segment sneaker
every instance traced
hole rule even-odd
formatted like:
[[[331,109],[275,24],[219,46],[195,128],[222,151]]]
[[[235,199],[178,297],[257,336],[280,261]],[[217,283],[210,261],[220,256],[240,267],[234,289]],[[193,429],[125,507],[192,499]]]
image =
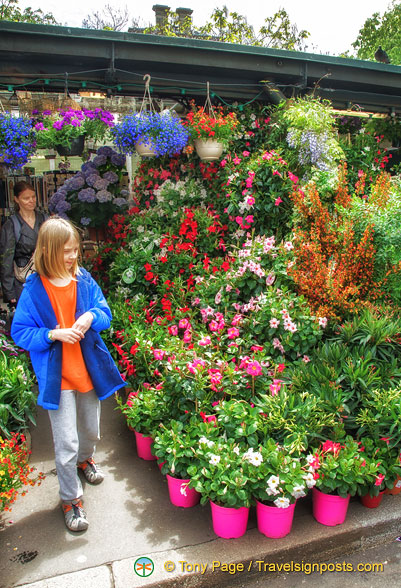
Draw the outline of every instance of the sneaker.
[[[104,479],[104,474],[98,466],[97,466],[92,458],[78,464],[78,468],[82,471],[87,481],[92,484],[100,484]]]
[[[62,504],[65,519],[65,523],[68,529],[74,532],[84,531],[89,527],[89,523],[86,517],[86,514],[82,507],[82,502],[83,501],[79,500],[74,503],[69,504],[65,503]]]

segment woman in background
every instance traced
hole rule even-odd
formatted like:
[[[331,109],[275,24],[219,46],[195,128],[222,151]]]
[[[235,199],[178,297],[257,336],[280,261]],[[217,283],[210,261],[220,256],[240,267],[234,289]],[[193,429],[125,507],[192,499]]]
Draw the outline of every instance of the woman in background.
[[[14,184],[14,198],[16,211],[3,225],[0,235],[0,278],[4,301],[15,305],[21,295],[24,280],[16,268],[24,268],[31,261],[36,244],[39,229],[48,216],[36,209],[36,195],[33,187],[29,182],[21,181]]]

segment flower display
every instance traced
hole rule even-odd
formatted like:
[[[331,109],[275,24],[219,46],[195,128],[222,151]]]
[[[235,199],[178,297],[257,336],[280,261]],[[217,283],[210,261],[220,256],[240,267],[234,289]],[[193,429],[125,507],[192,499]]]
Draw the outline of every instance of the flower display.
[[[14,117],[9,113],[0,113],[0,159],[8,166],[12,169],[17,169],[26,164],[34,152],[36,147],[31,122],[29,119],[22,117]]]
[[[106,145],[98,149],[97,154],[93,160],[83,164],[80,171],[70,178],[54,193],[49,202],[49,210],[64,218],[69,218],[80,226],[99,227],[105,225],[113,215],[127,209],[129,192],[121,186],[125,162],[125,157]]]
[[[137,113],[125,116],[112,130],[113,139],[117,147],[121,152],[130,154],[134,153],[137,143],[145,144],[149,144],[156,156],[173,155],[179,152],[184,148],[188,141],[188,132],[182,123],[179,117],[168,111],[159,113],[149,112]]]
[[[45,475],[40,471],[35,479],[30,476],[36,469],[28,465],[29,453],[26,448],[25,437],[23,434],[12,433],[9,439],[0,437],[0,513],[3,511],[10,511],[12,506],[19,494],[18,490],[24,486],[34,486],[37,482],[39,486]],[[24,490],[21,494],[22,496],[27,492]]]
[[[226,144],[232,137],[238,123],[237,118],[234,112],[224,113],[222,107],[217,107],[214,113],[209,113],[204,107],[196,108],[194,107],[187,115],[184,123],[187,127],[193,140],[200,139],[204,140],[213,139]]]
[[[39,115],[35,115],[33,119],[34,127],[36,135],[37,147],[54,149],[57,146],[62,146],[67,148],[71,147],[71,142],[81,136],[93,139],[97,141],[105,140],[110,128],[114,126],[114,117],[110,112],[97,108],[93,110],[86,109],[78,110],[71,109],[67,110],[61,110],[56,113],[45,111]]]

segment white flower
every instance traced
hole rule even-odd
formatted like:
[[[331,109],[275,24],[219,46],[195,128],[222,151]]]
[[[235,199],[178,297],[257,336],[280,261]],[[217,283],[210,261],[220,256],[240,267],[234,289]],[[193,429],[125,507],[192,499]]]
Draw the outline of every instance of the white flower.
[[[270,496],[275,495],[279,494],[278,493],[278,490],[267,487],[266,492],[266,494]]]
[[[292,242],[288,241],[286,243],[285,241],[284,248],[288,251],[289,251],[293,249],[293,246]]]
[[[187,496],[187,484],[183,483],[185,484],[181,484],[180,488],[180,492],[182,494],[180,495]]]
[[[237,446],[233,448],[233,452],[237,454],[238,456],[240,451],[238,446]]]
[[[304,476],[303,477],[305,481],[308,488],[313,488],[311,487],[315,486],[316,482],[313,477],[313,473],[309,473]]]
[[[212,455],[209,461],[210,464],[213,465],[217,465],[220,461],[220,456],[214,455]]]
[[[295,485],[292,494],[293,497],[297,499],[305,496],[306,494],[304,490],[306,488],[302,485]]]
[[[253,452],[248,458],[249,463],[253,464],[251,465],[259,466],[263,461],[263,459],[261,453],[257,452]]]
[[[271,488],[275,490],[278,485],[280,482],[279,477],[277,476],[272,475],[267,481],[268,486]]]
[[[315,461],[315,456],[313,454],[309,454],[306,458],[307,463],[309,464],[313,463],[314,459]]]
[[[289,507],[290,503],[289,499],[284,497],[278,497],[274,502],[275,505],[279,508],[285,508]]]
[[[318,322],[320,323],[318,324],[324,328],[326,327],[327,323],[327,318],[325,317],[320,317]]]
[[[140,233],[144,232],[145,228],[144,230],[144,227],[141,225],[137,227],[137,232]]]
[[[208,439],[206,437],[202,436],[199,440],[199,443],[202,444],[206,444],[208,443]]]
[[[270,328],[277,328],[279,326],[280,322],[278,319],[274,318],[273,317],[270,321]]]

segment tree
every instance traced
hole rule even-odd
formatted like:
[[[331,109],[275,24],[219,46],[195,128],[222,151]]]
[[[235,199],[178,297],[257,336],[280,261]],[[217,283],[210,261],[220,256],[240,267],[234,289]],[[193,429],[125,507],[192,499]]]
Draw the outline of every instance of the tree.
[[[218,41],[291,50],[306,50],[305,41],[311,34],[305,30],[298,31],[297,26],[291,23],[288,13],[282,8],[271,17],[267,17],[257,33],[247,21],[246,17],[234,12],[230,12],[226,6],[222,8],[216,8],[211,15],[209,21],[201,27],[194,27],[190,18],[181,20],[176,13],[170,10],[166,12],[166,18],[164,23],[146,28],[142,32],[149,34],[195,38]]]
[[[388,55],[391,63],[397,65],[401,65],[401,3],[394,0],[382,16],[377,12],[367,19],[359,33],[357,39],[352,45],[357,51],[357,57],[361,59],[374,60],[374,54],[380,46]]]
[[[59,24],[51,13],[45,13],[40,9],[33,10],[30,6],[22,10],[18,5],[18,0],[0,0],[0,21],[4,21],[22,22],[40,24],[52,24],[56,25]]]
[[[109,4],[104,6],[101,12],[95,12],[85,18],[82,23],[83,28],[89,29],[108,30],[121,31],[126,25],[129,19],[129,15],[127,6],[121,9],[114,8]]]

